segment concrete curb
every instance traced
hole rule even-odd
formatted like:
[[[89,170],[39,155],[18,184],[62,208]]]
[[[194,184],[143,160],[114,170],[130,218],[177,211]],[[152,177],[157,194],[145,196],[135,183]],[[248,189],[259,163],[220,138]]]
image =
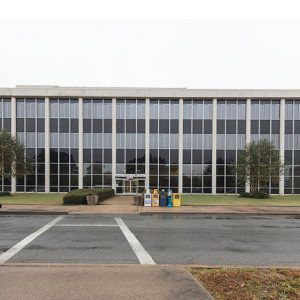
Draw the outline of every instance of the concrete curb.
[[[250,216],[267,216],[265,215],[274,216],[290,216],[299,217],[300,219],[300,213],[294,213],[296,212],[290,213],[285,213],[261,212],[140,212],[140,215],[201,215],[206,216],[217,215],[231,215]]]
[[[69,212],[63,211],[37,211],[23,210],[21,211],[0,211],[0,215],[69,215]]]

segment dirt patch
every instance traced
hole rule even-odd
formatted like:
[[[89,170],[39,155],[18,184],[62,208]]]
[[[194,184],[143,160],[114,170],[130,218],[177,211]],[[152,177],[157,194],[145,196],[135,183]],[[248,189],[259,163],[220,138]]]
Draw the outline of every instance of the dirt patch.
[[[290,269],[247,269],[225,268],[216,268],[212,269],[204,268],[191,268],[190,270],[197,280],[201,282],[213,296],[217,300],[221,299],[224,300],[240,299],[247,300],[262,300],[266,299],[271,300],[287,300],[300,300],[300,270]]]

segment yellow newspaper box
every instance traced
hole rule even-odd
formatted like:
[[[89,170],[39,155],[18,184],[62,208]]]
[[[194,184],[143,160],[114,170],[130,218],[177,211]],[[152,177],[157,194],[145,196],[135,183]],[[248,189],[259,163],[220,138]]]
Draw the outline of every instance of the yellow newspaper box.
[[[159,194],[157,189],[154,189],[152,196],[152,206],[159,206]]]
[[[181,194],[177,193],[173,193],[172,197],[173,207],[180,207],[181,205]]]

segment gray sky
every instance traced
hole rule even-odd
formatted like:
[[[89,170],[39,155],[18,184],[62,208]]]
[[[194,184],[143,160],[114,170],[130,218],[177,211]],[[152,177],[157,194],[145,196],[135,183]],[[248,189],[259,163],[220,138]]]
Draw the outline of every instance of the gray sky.
[[[300,88],[300,19],[291,19],[224,18],[211,19],[185,20],[181,18],[176,20],[144,19],[111,20],[107,19],[97,20],[77,19],[53,20],[47,19],[33,20],[29,18],[22,20],[0,19],[0,86],[4,87],[19,84],[34,84],[72,86],[131,86],[209,88]]]

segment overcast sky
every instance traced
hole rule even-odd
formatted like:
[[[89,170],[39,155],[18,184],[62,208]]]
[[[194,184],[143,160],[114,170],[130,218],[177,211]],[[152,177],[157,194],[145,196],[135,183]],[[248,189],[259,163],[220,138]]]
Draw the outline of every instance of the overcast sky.
[[[162,6],[156,15],[150,13],[154,6],[139,6],[135,12],[132,7],[121,5],[116,11],[113,5],[99,6],[100,2],[88,12],[77,5],[71,6],[58,6],[57,0],[45,1],[45,6],[34,6],[40,2],[29,0],[26,6],[13,7],[12,1],[1,10],[0,27],[0,87],[10,87],[20,84],[32,84],[74,86],[129,86],[208,88],[272,88],[276,89],[289,88],[300,89],[300,20],[297,15],[300,10],[295,6],[288,6],[289,0],[281,10],[278,1],[273,0],[274,6],[266,6],[255,1],[258,7],[237,5],[235,1],[228,1],[236,6],[217,7],[193,6],[189,13],[185,8],[181,11],[177,1],[173,0],[174,6],[170,14],[166,13],[171,6]],[[91,1],[84,1],[86,8]],[[64,14],[68,9],[71,14]]]

